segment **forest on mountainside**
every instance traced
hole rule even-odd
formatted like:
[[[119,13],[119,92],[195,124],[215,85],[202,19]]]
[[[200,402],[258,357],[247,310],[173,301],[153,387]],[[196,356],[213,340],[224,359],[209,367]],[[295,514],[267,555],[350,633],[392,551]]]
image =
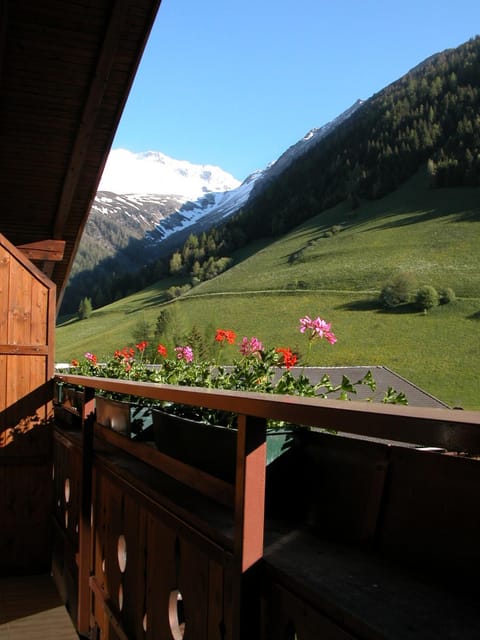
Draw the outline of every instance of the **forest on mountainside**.
[[[214,277],[230,266],[234,251],[257,239],[279,236],[306,220],[343,201],[349,201],[353,213],[361,201],[378,199],[393,191],[423,167],[428,170],[431,188],[480,185],[480,37],[476,37],[459,47],[434,55],[368,100],[350,117],[273,180],[250,202],[224,224],[198,236],[191,235],[182,247],[170,256],[150,263],[137,273],[118,273],[111,258],[103,262],[93,271],[76,274],[66,291],[62,314],[77,312],[79,301],[88,296],[96,307],[121,298],[145,287],[162,278],[173,277],[181,284],[177,287],[172,285],[172,296],[201,281]]]
[[[237,224],[250,239],[255,234],[279,234],[343,200],[350,199],[352,208],[356,207],[361,199],[377,199],[396,189],[423,166],[428,166],[432,187],[480,186],[480,36],[459,47],[433,56],[368,100],[346,121],[273,181],[251,206],[227,226]]]

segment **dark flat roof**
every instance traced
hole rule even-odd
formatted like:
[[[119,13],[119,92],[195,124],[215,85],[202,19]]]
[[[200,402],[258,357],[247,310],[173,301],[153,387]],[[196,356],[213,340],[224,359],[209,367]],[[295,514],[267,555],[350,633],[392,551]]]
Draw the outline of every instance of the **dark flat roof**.
[[[353,383],[365,376],[370,369],[377,386],[376,392],[372,392],[368,386],[364,385],[357,387],[357,394],[351,399],[360,400],[365,400],[371,396],[374,402],[381,402],[386,390],[391,387],[398,392],[404,392],[410,406],[438,408],[449,408],[448,405],[386,367],[378,365],[368,366],[322,367],[293,367],[292,371],[296,376],[303,372],[314,384],[320,381],[324,374],[328,374],[332,383],[336,385],[340,384],[344,375]],[[339,394],[331,394],[330,398],[335,399]]]

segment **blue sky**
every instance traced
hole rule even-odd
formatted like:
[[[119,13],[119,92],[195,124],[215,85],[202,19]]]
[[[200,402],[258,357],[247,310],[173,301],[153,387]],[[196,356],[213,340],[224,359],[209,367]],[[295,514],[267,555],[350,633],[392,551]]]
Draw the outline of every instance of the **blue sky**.
[[[480,32],[480,0],[362,0],[339,0],[327,3],[321,0],[242,0],[163,0],[112,148],[125,148],[135,152],[155,150],[179,160],[217,165],[242,180],[255,170],[263,168],[314,127],[318,127],[333,119],[360,98],[366,99],[434,53],[459,45]]]

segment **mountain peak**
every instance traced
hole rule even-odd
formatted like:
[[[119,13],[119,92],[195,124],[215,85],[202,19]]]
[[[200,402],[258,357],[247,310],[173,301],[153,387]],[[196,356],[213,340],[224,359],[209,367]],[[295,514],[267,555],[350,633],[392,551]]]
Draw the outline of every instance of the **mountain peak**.
[[[99,186],[99,190],[112,192],[118,194],[151,194],[160,195],[173,194],[185,199],[195,199],[207,193],[228,191],[239,186],[240,182],[230,174],[216,166],[195,164],[182,160],[177,160],[157,151],[150,151],[135,153],[125,149],[115,149],[110,152]]]

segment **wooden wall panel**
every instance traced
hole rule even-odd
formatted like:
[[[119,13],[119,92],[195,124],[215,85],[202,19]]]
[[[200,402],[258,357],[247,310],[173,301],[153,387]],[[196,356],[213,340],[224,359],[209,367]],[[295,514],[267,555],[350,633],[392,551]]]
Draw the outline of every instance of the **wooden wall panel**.
[[[30,336],[29,343],[33,345],[46,345],[48,340],[48,318],[44,310],[48,309],[48,292],[44,286],[37,282],[33,282],[31,304],[31,313]]]
[[[11,258],[10,265],[10,276],[8,316],[8,328],[7,343],[11,345],[30,345],[31,306],[32,296],[32,280],[31,276],[17,260]]]
[[[48,456],[51,449],[51,437],[49,421],[51,410],[51,404],[48,400],[50,393],[50,386],[45,382],[46,376],[46,356],[9,355],[5,356],[0,356],[0,373],[3,369],[1,385],[4,391],[3,396],[3,403],[0,403],[0,424],[2,428],[0,434],[0,459],[4,456]]]
[[[0,234],[0,471],[2,477],[0,499],[0,517],[11,525],[3,527],[0,542],[0,573],[7,573],[44,571],[50,562],[50,537],[49,528],[51,505],[51,449],[52,389],[50,379],[53,372],[54,354],[55,286],[18,250]],[[15,518],[15,527],[8,514]],[[14,541],[11,537],[14,527],[15,532]],[[35,502],[30,501],[35,495]]]

